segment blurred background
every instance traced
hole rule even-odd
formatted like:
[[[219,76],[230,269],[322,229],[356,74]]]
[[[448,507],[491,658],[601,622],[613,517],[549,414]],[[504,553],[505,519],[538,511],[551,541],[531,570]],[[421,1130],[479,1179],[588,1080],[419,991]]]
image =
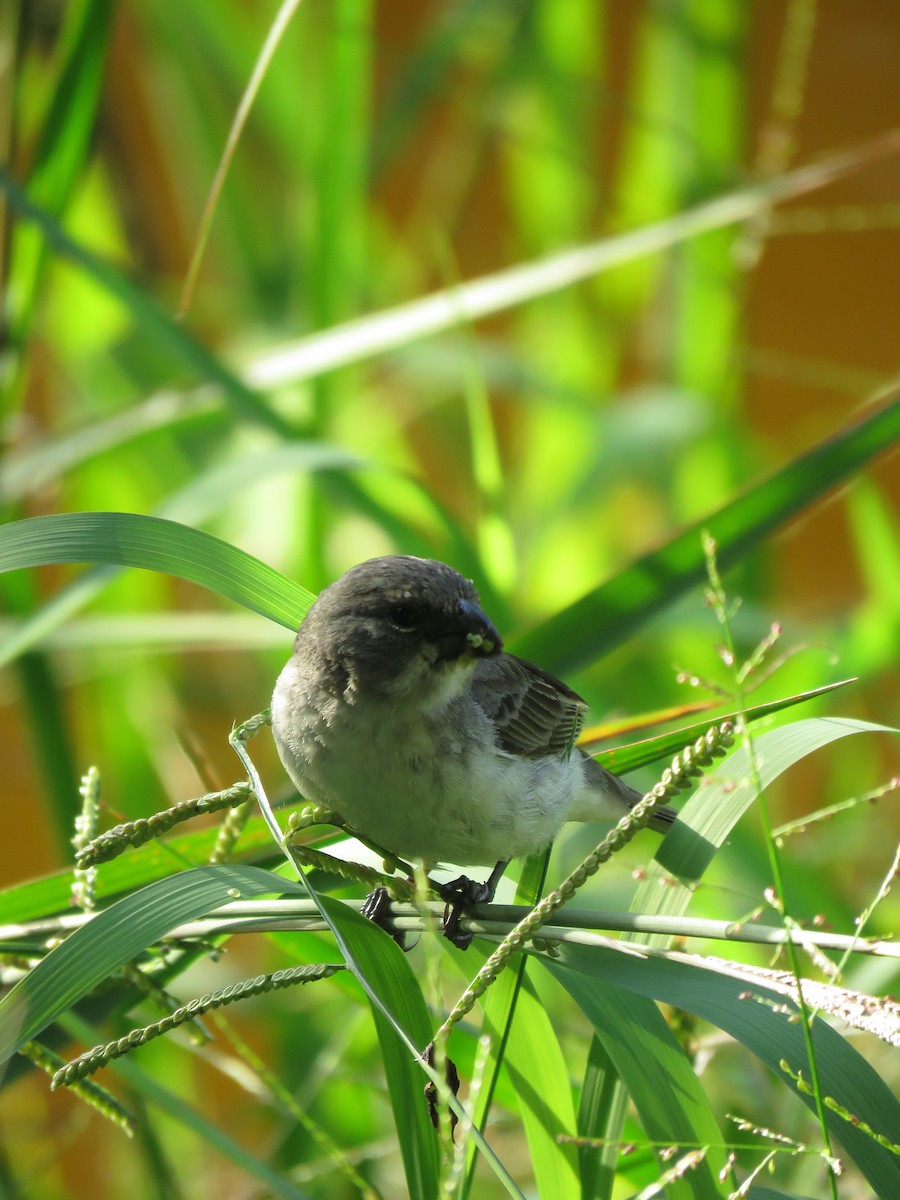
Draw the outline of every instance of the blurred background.
[[[187,286],[206,201],[240,100],[279,12],[276,3],[8,0],[0,16],[1,138],[9,171],[69,245],[60,255],[0,197],[5,305],[2,410],[4,519],[92,509],[168,514],[240,545],[315,591],[359,559],[397,550],[445,559],[473,577],[496,624],[513,638],[853,420],[898,377],[900,154],[879,144],[858,168],[787,203],[498,313],[429,338],[404,335],[392,350],[300,380],[277,368],[279,351],[304,337],[572,247],[647,225],[840,150],[859,149],[899,125],[900,10],[894,0],[733,2],[729,0],[420,0],[303,0],[270,60],[232,158],[192,284]],[[0,729],[8,836],[0,840],[0,886],[68,866],[79,774],[96,763],[111,821],[145,814],[240,777],[226,740],[232,724],[265,707],[291,635],[166,577],[131,571],[113,578],[0,675]],[[897,724],[900,563],[896,520],[900,486],[896,455],[883,458],[727,573],[740,645],[749,649],[779,621],[783,650],[797,650],[757,695],[765,700],[855,675],[860,682],[806,710]],[[596,722],[696,700],[677,672],[725,682],[715,624],[697,588],[601,662],[567,680],[590,701]],[[800,915],[848,928],[888,868],[900,823],[892,795],[792,841]],[[822,752],[792,772],[770,798],[775,824],[883,786],[899,769],[891,740],[868,734]],[[64,1153],[91,1118],[37,1084],[16,1109],[19,1131],[57,1125],[60,1147],[35,1166],[35,1195],[83,1195],[84,1161]],[[752,822],[698,902],[702,913],[741,916],[759,904],[766,871]],[[3,633],[57,595],[81,570],[57,569],[2,580]],[[178,316],[182,332],[232,373],[258,383],[259,409],[246,409],[160,331],[158,315]],[[210,1110],[251,1140],[272,1136],[246,1119],[239,1085],[217,1083]],[[286,1021],[252,1033],[270,1063],[298,1046]],[[253,752],[274,793],[288,789],[267,738]],[[626,904],[632,882],[625,871],[599,885],[598,905]],[[200,1194],[248,1195],[211,1160]],[[132,290],[118,292],[83,253],[116,265]],[[563,863],[595,841],[587,830],[561,846]],[[251,969],[276,946],[234,948]],[[329,1092],[319,1116],[337,1123],[341,1096]],[[858,985],[888,986],[875,964]],[[102,1146],[129,1178],[125,1150]],[[311,999],[310,1030],[327,1019]],[[361,1016],[344,1037],[365,1041]],[[360,1115],[360,1141],[378,1126]]]

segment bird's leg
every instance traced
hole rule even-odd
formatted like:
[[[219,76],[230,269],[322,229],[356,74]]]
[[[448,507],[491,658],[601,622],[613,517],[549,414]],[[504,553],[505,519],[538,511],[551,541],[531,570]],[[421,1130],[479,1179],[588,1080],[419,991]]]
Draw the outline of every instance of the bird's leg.
[[[510,860],[499,860],[495,865],[488,879],[484,885],[487,890],[482,903],[489,903],[493,902],[498,885],[508,865]]]
[[[443,931],[445,936],[455,945],[461,949],[466,949],[472,941],[473,935],[460,929],[460,920],[467,910],[479,904],[490,903],[493,899],[499,882],[510,860],[499,860],[493,869],[487,881],[481,883],[462,876],[450,882],[436,885],[439,895],[446,905]]]
[[[431,1079],[425,1087],[424,1092],[430,1118],[435,1129],[439,1129],[439,1118],[437,1106],[438,1096],[438,1089],[435,1083]],[[460,1079],[456,1064],[447,1056],[445,1062],[445,1080],[454,1098],[458,1096],[460,1085]],[[431,1067],[435,1067],[435,1044],[431,1041],[421,1056]],[[455,1131],[458,1120],[456,1113],[450,1108],[450,1122],[451,1132]]]

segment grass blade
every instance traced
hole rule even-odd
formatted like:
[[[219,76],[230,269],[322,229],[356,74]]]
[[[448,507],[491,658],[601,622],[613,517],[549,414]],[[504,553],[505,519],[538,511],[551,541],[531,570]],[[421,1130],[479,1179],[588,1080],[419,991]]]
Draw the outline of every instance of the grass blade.
[[[635,995],[669,1003],[705,1019],[737,1039],[762,1061],[815,1113],[815,1099],[797,1088],[780,1064],[786,1059],[792,1070],[805,1069],[806,1051],[802,1031],[791,1015],[795,1006],[786,1014],[784,996],[754,984],[749,995],[746,981],[704,970],[680,961],[626,955],[608,948],[561,945],[559,961],[541,960],[590,1015],[602,1004],[602,1013],[614,1029],[618,1020],[616,1006],[608,997],[607,988],[614,993],[618,1004],[629,1010]],[[830,1107],[825,1110],[831,1134],[840,1141],[879,1197],[900,1196],[900,1156],[880,1145],[854,1122],[863,1121],[894,1144],[900,1144],[900,1103],[885,1082],[847,1041],[818,1018],[813,1024],[814,1043],[825,1095],[846,1107],[855,1120],[845,1120]],[[615,1062],[618,1047],[607,1046]],[[638,1071],[634,1086],[643,1084]],[[648,1048],[648,1061],[657,1052]]]
[[[203,531],[165,519],[137,514],[96,512],[63,514],[28,519],[0,526],[0,572],[58,563],[102,563],[160,571],[198,584],[294,630],[314,598],[311,593],[247,553]],[[0,650],[0,662],[9,660],[9,643]]]
[[[435,1200],[438,1189],[438,1139],[430,1120],[423,1090],[426,1078],[409,1051],[409,1041],[422,1052],[432,1039],[431,1023],[419,983],[407,958],[390,937],[370,922],[326,897],[320,897],[351,949],[356,969],[361,971],[386,1010],[407,1036],[408,1041],[400,1038],[382,1008],[373,1003],[371,1007],[380,1043],[384,1068],[411,1200]]]
[[[618,1145],[623,1133],[628,1099],[627,1092],[602,1042],[595,1034],[592,1039],[583,1081],[578,1114],[578,1133],[580,1137],[598,1139],[606,1144],[594,1148],[582,1147],[579,1152],[582,1200],[608,1200],[612,1193],[618,1156]]]
[[[698,522],[661,548],[646,555],[512,645],[511,650],[557,674],[565,675],[589,664],[633,634],[648,619],[707,576],[700,534],[706,528],[716,541],[719,566],[724,568],[738,561],[767,534],[810,505],[823,494],[900,440],[900,399],[894,398],[821,444],[707,518]]]
[[[553,960],[542,960],[554,976],[563,984],[591,1022],[637,1110],[648,1138],[661,1146],[677,1144],[688,1148],[709,1147],[707,1155],[685,1179],[671,1182],[665,1193],[674,1200],[721,1200],[724,1193],[716,1174],[725,1164],[722,1133],[689,1060],[651,998],[615,985],[612,975],[599,980],[600,971],[587,971],[584,961],[590,956],[564,953],[558,966]]]
[[[728,193],[652,225],[561,252],[522,266],[514,267],[358,320],[351,321],[261,355],[245,374],[250,385],[266,389],[314,377],[458,326],[461,320],[473,321],[563,289],[607,270],[677,244],[705,232],[744,221],[781,200],[820,187],[883,156],[894,154],[900,149],[900,133],[892,131],[867,144],[738,191]]]
[[[56,947],[0,1001],[0,1063],[5,1062],[24,1042],[35,1036],[122,965],[133,959],[183,921],[192,919],[236,897],[235,892],[245,897],[276,893],[304,894],[302,888],[267,871],[254,867],[219,866],[196,868],[147,887],[117,902]]]
[[[676,886],[660,887],[660,880],[673,877],[693,881],[701,878],[715,853],[756,796],[745,751],[740,747],[706,777],[710,785],[696,790],[687,801],[676,824],[663,841],[635,895],[632,911],[677,914],[685,912],[692,893],[688,887]],[[760,763],[760,782],[765,787],[792,765],[813,751],[849,735],[867,732],[897,732],[886,727],[861,721],[836,718],[811,718],[756,736],[753,743]]]
[[[548,1015],[527,976],[518,994],[514,1019],[511,1024],[504,1061],[516,1093],[530,1152],[538,1194],[565,1200],[578,1200],[581,1193],[575,1147],[556,1141],[559,1134],[575,1135],[576,1121],[566,1060]]]
[[[724,714],[709,715],[706,720],[660,735],[633,743],[615,747],[596,756],[605,766],[619,775],[667,757],[671,757],[708,730],[712,724],[720,724],[726,720],[734,720],[739,716],[746,722],[752,722],[785,710],[797,704],[813,699],[847,685],[854,680],[843,680],[817,688],[801,694],[787,697],[748,708],[739,714],[735,712]],[[582,736],[578,744],[587,746]],[[709,708],[720,707],[717,702]]]

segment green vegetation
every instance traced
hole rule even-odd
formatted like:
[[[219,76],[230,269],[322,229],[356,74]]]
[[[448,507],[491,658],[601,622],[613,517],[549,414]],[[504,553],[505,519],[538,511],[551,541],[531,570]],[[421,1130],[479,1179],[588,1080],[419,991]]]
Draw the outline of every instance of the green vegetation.
[[[0,1099],[0,1195],[13,1198],[382,1197],[856,1197],[900,1195],[897,974],[896,664],[900,642],[896,355],[897,132],[887,124],[900,16],[892,5],[565,0],[285,3],[16,0],[0,9],[4,73],[0,202],[4,334],[0,384],[0,698],[6,823],[0,857]],[[548,857],[515,865],[464,954],[436,935],[441,905],[405,890],[393,911],[409,952],[358,914],[383,861],[292,796],[260,713],[312,595],[355,560],[394,551],[439,557],[471,576],[509,648],[563,677],[592,704],[594,753],[648,791],[694,777],[666,841],[637,829],[567,829]],[[450,1059],[463,1083],[447,1092]]]

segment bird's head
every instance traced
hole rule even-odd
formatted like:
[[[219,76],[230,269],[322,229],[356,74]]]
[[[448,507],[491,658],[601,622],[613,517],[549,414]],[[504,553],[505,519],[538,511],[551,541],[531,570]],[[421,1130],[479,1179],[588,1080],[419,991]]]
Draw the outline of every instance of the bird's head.
[[[482,610],[473,584],[447,564],[405,555],[371,559],[354,567],[321,592],[300,628],[294,652],[324,657],[344,678],[343,684],[367,694],[421,699],[425,703],[464,683],[464,676],[473,670],[479,657],[499,653],[503,646],[499,633]]]

